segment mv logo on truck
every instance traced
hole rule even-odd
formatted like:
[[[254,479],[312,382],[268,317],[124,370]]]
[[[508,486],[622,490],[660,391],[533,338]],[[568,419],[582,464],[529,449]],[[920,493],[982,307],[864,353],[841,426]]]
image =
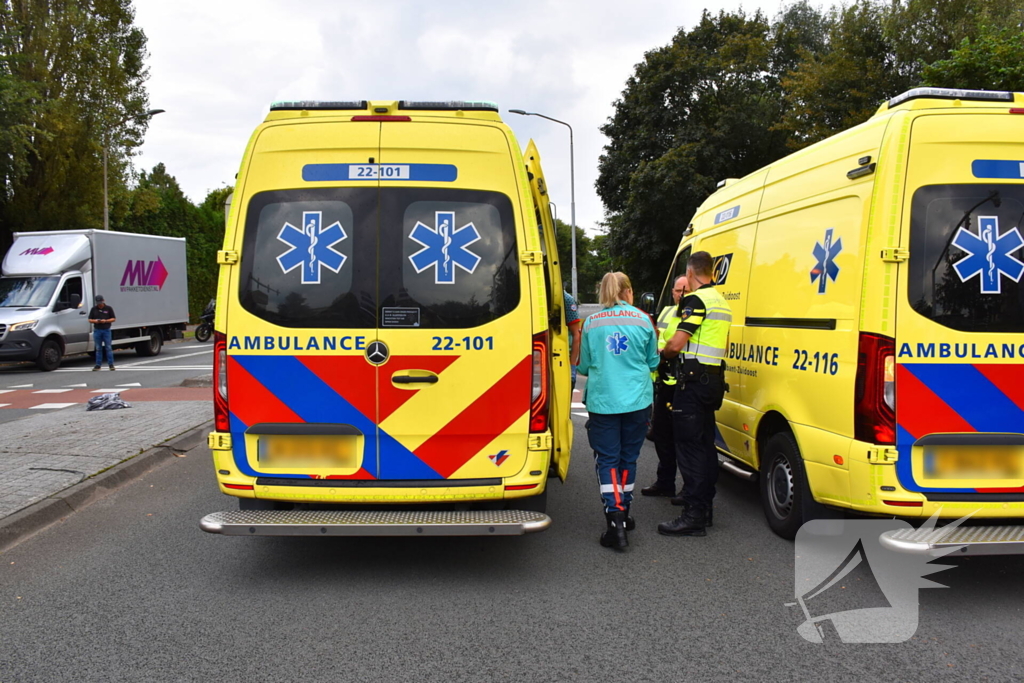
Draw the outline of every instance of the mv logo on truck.
[[[120,285],[120,291],[125,292],[160,291],[169,274],[160,257],[155,261],[131,260],[127,262]]]
[[[48,247],[40,247],[30,248],[23,251],[19,255],[23,256],[28,255],[47,255],[53,252],[55,250],[51,247],[47,246]]]

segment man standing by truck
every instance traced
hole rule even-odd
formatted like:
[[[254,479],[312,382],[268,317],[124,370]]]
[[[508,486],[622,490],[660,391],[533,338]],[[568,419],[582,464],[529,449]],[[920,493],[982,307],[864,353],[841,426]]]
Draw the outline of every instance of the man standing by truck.
[[[678,464],[683,477],[684,513],[676,520],[659,524],[658,532],[665,535],[705,536],[713,501],[718,472],[718,459],[715,438],[716,425],[715,412],[721,405],[724,397],[724,365],[732,316],[730,305],[713,286],[712,257],[707,251],[698,251],[688,259],[686,276],[692,293],[681,300],[679,305],[677,330],[661,352],[663,358],[671,359],[681,356],[676,363],[676,384],[672,407],[673,428]]]
[[[93,371],[100,370],[105,352],[110,371],[116,370],[113,358],[111,324],[116,321],[114,310],[106,304],[103,295],[95,295],[95,305],[89,312],[89,322],[94,325],[93,335],[95,348],[96,362]]]

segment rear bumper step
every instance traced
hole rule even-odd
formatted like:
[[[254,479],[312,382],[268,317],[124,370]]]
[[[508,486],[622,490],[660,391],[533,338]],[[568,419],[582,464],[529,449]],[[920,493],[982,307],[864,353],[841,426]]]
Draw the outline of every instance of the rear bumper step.
[[[237,510],[211,513],[200,521],[201,528],[208,533],[245,536],[499,536],[520,535],[544,530],[551,524],[551,518],[542,513],[518,510],[480,511],[436,511],[368,510],[358,511],[330,510]]]
[[[894,551],[905,553],[938,556],[944,555],[951,549],[955,550],[949,556],[974,555],[1011,555],[1024,554],[1024,526],[983,526],[959,527],[951,529],[944,527],[929,529],[904,529],[887,532],[880,537],[881,546]]]

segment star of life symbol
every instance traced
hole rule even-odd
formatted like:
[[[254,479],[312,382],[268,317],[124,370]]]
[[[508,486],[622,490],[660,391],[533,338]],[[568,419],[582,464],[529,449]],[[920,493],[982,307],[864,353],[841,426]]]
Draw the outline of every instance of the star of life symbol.
[[[408,258],[418,274],[431,267],[435,268],[435,284],[455,284],[455,266],[472,275],[480,261],[480,256],[466,248],[480,239],[480,235],[472,221],[455,230],[455,213],[448,211],[436,211],[435,216],[435,228],[430,227],[418,221],[408,237],[424,247]]]
[[[347,235],[338,220],[326,228],[322,228],[322,211],[307,211],[303,213],[302,227],[298,228],[286,222],[276,238],[291,248],[276,258],[283,272],[287,273],[301,266],[301,284],[320,284],[321,268],[325,267],[333,272],[338,273],[348,257],[334,249],[334,245],[346,239]]]
[[[619,355],[628,349],[629,336],[616,332],[607,337],[608,349],[612,354]]]
[[[503,449],[497,453],[487,456],[496,466],[500,466],[510,455],[508,451]]]
[[[823,295],[826,291],[826,286],[829,278],[835,283],[840,269],[833,260],[842,250],[842,242],[841,237],[833,241],[834,228],[827,228],[823,243],[816,243],[812,254],[818,261],[810,273],[811,284],[818,280],[818,293]]]
[[[952,265],[962,283],[980,274],[981,294],[1001,294],[1001,275],[1005,275],[1018,283],[1024,271],[1024,263],[1010,255],[1024,245],[1024,241],[1017,227],[999,236],[998,227],[998,216],[982,216],[978,219],[979,235],[960,227],[951,244],[969,254]]]

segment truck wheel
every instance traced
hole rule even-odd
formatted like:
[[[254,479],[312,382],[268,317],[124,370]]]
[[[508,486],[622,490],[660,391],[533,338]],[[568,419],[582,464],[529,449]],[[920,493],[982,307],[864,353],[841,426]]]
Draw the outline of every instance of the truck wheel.
[[[62,358],[62,351],[59,343],[52,339],[47,339],[42,344],[39,355],[35,361],[37,366],[40,370],[48,372],[56,370],[60,365]]]
[[[781,432],[772,436],[767,442],[761,462],[760,475],[761,500],[768,524],[775,533],[786,539],[793,539],[803,523],[812,519],[829,516],[825,507],[815,502],[810,492],[802,459],[794,438],[789,432]]]
[[[150,337],[148,341],[139,342],[135,347],[137,354],[141,356],[155,356],[159,354],[162,348],[163,340],[162,335],[159,329],[150,329]]]

